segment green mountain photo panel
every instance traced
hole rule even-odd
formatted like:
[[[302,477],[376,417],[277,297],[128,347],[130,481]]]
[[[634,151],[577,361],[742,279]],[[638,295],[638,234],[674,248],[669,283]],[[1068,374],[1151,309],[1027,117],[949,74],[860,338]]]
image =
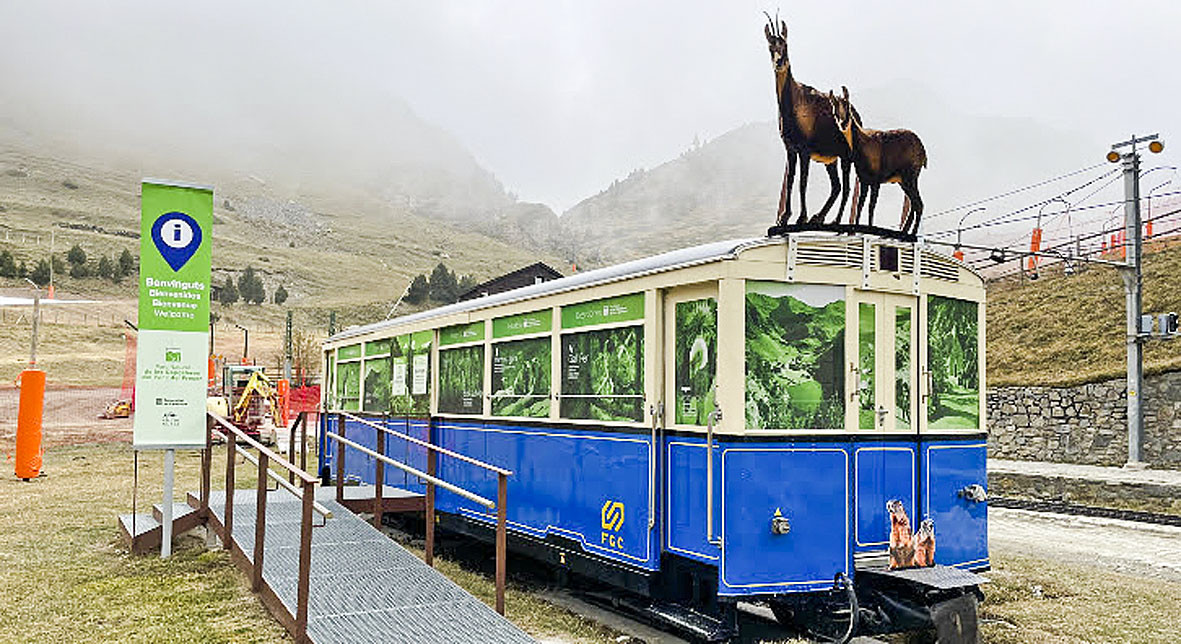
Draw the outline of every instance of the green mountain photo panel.
[[[547,418],[550,412],[551,356],[551,339],[547,337],[519,341],[498,343],[493,346],[492,385],[492,414],[496,416]]]
[[[675,404],[675,420],[676,424],[706,425],[708,415],[716,408],[717,338],[717,301],[711,298],[676,303],[675,338],[676,399]]]
[[[364,362],[364,391],[363,410],[369,412],[385,413],[389,410],[390,402],[390,358],[387,356],[382,358],[368,359]]]
[[[483,408],[484,346],[471,346],[441,351],[439,357],[439,395],[438,408],[441,413],[472,414],[482,414]]]
[[[337,363],[337,399],[341,409],[347,411],[359,411],[360,405],[360,362]]]
[[[643,338],[641,326],[627,327],[565,335],[562,339],[562,396],[560,410],[562,417],[573,419],[591,419],[607,421],[641,421],[643,417]]]
[[[858,304],[858,370],[859,429],[874,429],[876,420],[875,395],[876,323],[876,304],[863,302]]]
[[[844,407],[844,352],[845,314],[844,287],[748,281],[746,285],[746,424],[751,429],[839,429],[843,427]]]
[[[898,306],[895,311],[895,402],[896,406],[895,427],[897,431],[911,429],[911,308]]]
[[[978,429],[980,392],[978,346],[978,304],[974,302],[930,295],[928,299],[928,356],[932,382],[932,388],[927,410],[930,429]]]

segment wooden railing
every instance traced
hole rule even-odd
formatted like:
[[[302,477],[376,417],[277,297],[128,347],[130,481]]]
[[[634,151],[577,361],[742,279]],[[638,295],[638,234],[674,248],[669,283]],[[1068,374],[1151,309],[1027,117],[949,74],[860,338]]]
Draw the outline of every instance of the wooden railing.
[[[440,487],[496,512],[495,558],[496,610],[501,616],[505,613],[506,558],[507,535],[506,528],[507,477],[513,475],[511,471],[438,446],[346,412],[336,412],[338,433],[326,432],[327,436],[336,441],[337,448],[334,454],[337,501],[343,503],[343,489],[345,456],[343,447],[347,446],[373,457],[375,462],[374,524],[380,529],[382,510],[382,489],[384,485],[384,465],[389,464],[426,482],[424,561],[433,566],[435,514],[435,487]],[[439,454],[461,461],[497,474],[497,501],[491,500],[437,477],[437,458]],[[385,452],[386,434],[427,449],[427,473],[390,458]],[[346,418],[378,430],[375,451],[346,438]]]
[[[209,412],[207,441],[202,460],[200,511],[208,524],[218,527],[209,508],[212,462],[212,440],[215,432],[226,440],[225,509],[219,532],[226,552],[240,555],[239,562],[248,568],[252,590],[261,594],[275,616],[289,615],[290,619],[284,624],[299,643],[309,641],[307,636],[313,512],[329,518],[332,512],[315,500],[315,489],[318,479],[250,437],[223,417]],[[296,613],[292,616],[269,587],[264,590],[263,569],[268,484],[270,480],[302,500],[302,513],[299,552]],[[252,561],[246,558],[243,550],[234,551],[233,531],[235,476],[235,464],[239,453],[258,467],[255,528]],[[303,426],[306,441],[306,412],[301,412],[296,424]],[[288,472],[286,477],[270,468],[272,462]],[[257,457],[247,452],[245,448],[257,449]],[[306,442],[303,459],[306,465]]]

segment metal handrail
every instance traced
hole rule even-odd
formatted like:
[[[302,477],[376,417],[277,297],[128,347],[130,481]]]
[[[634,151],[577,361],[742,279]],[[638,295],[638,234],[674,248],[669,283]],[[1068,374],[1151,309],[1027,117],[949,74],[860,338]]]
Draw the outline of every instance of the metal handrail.
[[[265,550],[266,515],[269,479],[273,478],[280,485],[300,498],[301,513],[295,607],[293,611],[288,608],[289,621],[274,608],[274,613],[299,643],[308,642],[307,628],[310,602],[310,577],[311,569],[313,514],[319,511],[326,519],[332,515],[326,508],[315,501],[315,490],[318,479],[267,448],[219,415],[207,411],[206,445],[202,455],[202,470],[200,512],[205,521],[215,518],[210,509],[213,433],[218,433],[226,440],[225,503],[220,529],[223,546],[251,576],[251,590],[262,593],[264,584],[263,573]],[[235,543],[233,526],[235,487],[235,461],[240,452],[260,469],[257,480],[253,558],[247,556],[245,550]],[[289,472],[290,481],[286,481],[268,465],[272,459]],[[258,450],[257,458],[238,448],[239,439],[247,446]],[[303,490],[296,492],[295,478]]]
[[[236,441],[240,440],[267,456],[269,461],[273,461],[292,473],[304,483],[314,483],[318,481],[317,477],[311,475],[254,439],[232,424],[225,418],[209,411],[207,415],[236,436]]]
[[[511,476],[513,471],[493,465],[451,450],[441,447],[411,436],[397,432],[389,428],[346,412],[335,412],[339,415],[361,423],[425,448],[477,466],[506,476]]]
[[[338,502],[344,503],[343,481],[346,446],[352,447],[374,458],[374,481],[373,518],[375,527],[380,528],[383,513],[384,465],[388,463],[426,482],[426,492],[424,501],[425,527],[424,561],[433,567],[434,532],[436,519],[435,510],[435,487],[439,486],[486,507],[496,515],[495,534],[495,609],[501,616],[505,614],[507,539],[507,478],[513,472],[477,460],[394,431],[351,414],[337,411],[337,434],[324,429],[324,437],[337,441],[334,458],[336,470],[336,493]],[[438,453],[450,455],[461,461],[485,468],[497,474],[497,499],[496,503],[436,477]],[[427,448],[427,473],[422,472],[413,467],[394,460],[385,455],[385,438],[389,434]],[[382,431],[376,433],[376,452],[343,436],[347,431],[346,416]]]
[[[282,488],[298,498],[302,499],[302,491],[297,488],[285,479],[279,473],[267,467],[266,473],[269,478],[273,480]],[[317,501],[313,501],[313,509],[319,514],[325,518],[333,518],[333,514],[331,510]],[[235,444],[234,448],[236,452],[241,454],[246,460],[257,466],[260,466],[259,459]],[[217,430],[212,430],[216,433],[224,440],[229,441],[225,434]]]
[[[327,436],[341,443],[345,444],[387,464],[392,465],[410,474],[448,490],[467,499],[484,506],[491,510],[496,508],[496,503],[491,500],[421,471],[413,467],[399,462],[333,432],[326,432]]]

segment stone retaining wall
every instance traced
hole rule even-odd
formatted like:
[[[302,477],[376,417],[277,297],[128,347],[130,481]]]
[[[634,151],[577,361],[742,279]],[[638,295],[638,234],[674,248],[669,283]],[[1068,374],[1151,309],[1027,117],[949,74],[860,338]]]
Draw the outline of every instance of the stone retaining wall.
[[[1069,387],[1016,386],[990,388],[987,394],[989,442],[990,457],[1119,466],[1127,461],[1126,381],[1121,379]],[[1181,372],[1172,372],[1145,378],[1144,393],[1145,437],[1143,447],[1144,460],[1155,467],[1181,468]]]

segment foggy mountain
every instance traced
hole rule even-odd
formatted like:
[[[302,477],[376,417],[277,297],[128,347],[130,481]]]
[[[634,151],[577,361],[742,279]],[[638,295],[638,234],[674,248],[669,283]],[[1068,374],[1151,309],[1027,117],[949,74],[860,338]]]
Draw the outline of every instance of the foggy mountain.
[[[561,220],[580,261],[592,264],[608,263],[720,239],[762,235],[774,222],[786,154],[774,123],[762,122],[739,127],[650,170],[638,170],[565,212]],[[870,129],[905,127],[919,133],[930,160],[919,181],[925,204],[924,230],[929,233],[954,228],[962,212],[939,215],[941,211],[1045,177],[1061,168],[1062,159],[1074,159],[1080,166],[1100,159],[1105,146],[1084,136],[1032,119],[986,117],[957,113],[922,85],[898,85],[850,94]],[[877,225],[897,227],[902,204],[901,190],[895,185],[883,185],[874,218]],[[808,213],[818,212],[830,190],[826,171],[814,162],[809,173]],[[798,169],[792,211],[798,214]],[[863,209],[862,222],[868,222],[868,206]],[[839,197],[827,219],[834,219]],[[974,234],[975,239],[982,242],[987,235]],[[1034,200],[1026,196],[1022,205]]]

